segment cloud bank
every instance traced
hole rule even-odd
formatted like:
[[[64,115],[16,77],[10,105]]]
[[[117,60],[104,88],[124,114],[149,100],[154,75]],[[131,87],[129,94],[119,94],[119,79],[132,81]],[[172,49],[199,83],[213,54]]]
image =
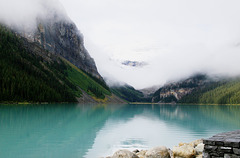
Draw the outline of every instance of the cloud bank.
[[[58,0],[19,0],[21,1],[13,0],[0,0],[0,22],[5,24],[13,28],[15,28],[21,30],[25,30],[24,31],[29,29],[29,31],[36,28],[37,17],[38,18],[42,18],[40,19],[48,18],[54,14],[55,13],[57,13],[63,17],[67,17],[66,13],[63,6],[61,4]]]
[[[240,4],[240,0],[167,0],[123,0],[119,1],[107,0],[90,0],[86,1],[82,0],[61,0],[70,16],[77,24],[82,31],[85,37],[85,42],[89,51],[94,58],[101,74],[106,77],[112,77],[125,82],[137,88],[142,88],[150,86],[163,84],[170,80],[175,80],[183,78],[197,72],[205,72],[212,75],[216,75],[235,76],[240,74],[240,37],[240,12],[239,8]],[[150,65],[140,68],[134,68],[121,65],[120,63],[125,60],[136,61],[144,61]]]

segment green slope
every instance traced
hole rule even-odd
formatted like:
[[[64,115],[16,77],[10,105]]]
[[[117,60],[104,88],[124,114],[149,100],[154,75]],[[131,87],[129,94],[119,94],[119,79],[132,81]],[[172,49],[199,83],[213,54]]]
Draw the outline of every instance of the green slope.
[[[66,72],[68,74],[67,77],[72,83],[86,92],[90,95],[97,98],[104,99],[105,97],[105,95],[111,95],[111,92],[106,88],[104,87],[107,87],[104,82],[98,81],[97,81],[98,79],[91,77],[75,66],[68,61],[64,59],[64,60],[68,66]],[[103,84],[98,84],[101,83]]]
[[[71,64],[71,63],[64,60],[43,49],[38,45],[34,43],[30,43],[25,39],[17,36],[11,31],[5,27],[0,25],[0,98],[0,102],[77,102],[76,97],[81,97],[81,92],[78,87],[85,91],[93,97],[103,99],[106,95],[110,95],[111,93],[103,81],[96,79],[88,75]]]
[[[188,95],[180,100],[179,102],[184,103],[191,103],[210,104],[240,104],[240,79],[233,79],[235,80],[222,81],[214,83],[202,89],[198,89],[198,90],[193,92],[192,94]]]
[[[77,87],[75,87],[63,77],[63,72],[58,70],[66,66],[62,63],[57,63],[56,61],[52,61],[48,63],[40,56],[36,56],[23,47],[23,43],[20,38],[4,27],[0,25],[0,90],[0,101],[2,102],[6,101],[21,102],[75,102],[76,100],[72,93],[68,90],[71,88],[73,89]],[[59,82],[60,78],[62,83]],[[36,47],[33,44],[32,47]],[[56,68],[59,67],[59,69]]]
[[[240,80],[234,80],[236,81],[231,81],[225,84],[215,88],[215,89],[208,91],[202,94],[199,100],[200,103],[204,103],[221,104],[240,104]]]

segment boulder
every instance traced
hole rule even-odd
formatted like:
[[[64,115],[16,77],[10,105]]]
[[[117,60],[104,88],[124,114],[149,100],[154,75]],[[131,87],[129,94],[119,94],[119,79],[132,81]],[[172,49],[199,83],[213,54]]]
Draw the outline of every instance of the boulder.
[[[139,158],[137,155],[132,152],[131,152],[128,150],[119,150],[113,154],[112,158]]]
[[[174,158],[174,157],[173,153],[171,149],[168,149],[169,155],[170,153],[170,158]]]
[[[145,158],[145,153],[146,155],[147,150],[142,150],[137,153],[135,154],[140,158]]]
[[[191,158],[195,157],[196,153],[196,152],[194,148],[191,144],[187,144],[186,143],[182,144],[179,144],[182,146],[177,146],[173,147],[173,151],[172,149],[174,157],[190,158]]]
[[[198,155],[194,158],[203,158],[203,155],[201,153],[200,155]]]
[[[170,158],[169,150],[164,146],[158,146],[160,147],[156,147],[151,149],[146,152],[145,157],[146,158]]]
[[[139,151],[140,150],[137,149],[133,150],[133,153],[138,153]]]
[[[195,148],[196,154],[198,154],[198,155],[203,153],[204,148],[204,144],[202,143],[198,144]]]
[[[191,145],[195,148],[197,145],[203,143],[203,139],[200,139],[193,141],[189,143]]]

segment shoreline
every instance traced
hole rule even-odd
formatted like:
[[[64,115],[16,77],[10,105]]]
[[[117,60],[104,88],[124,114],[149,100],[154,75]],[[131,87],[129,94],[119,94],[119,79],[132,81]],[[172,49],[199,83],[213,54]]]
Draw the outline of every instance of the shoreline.
[[[216,105],[220,106],[223,105],[240,106],[240,104],[209,104],[187,103],[152,103],[142,102],[144,103],[138,102],[127,102],[124,104],[128,105],[126,104],[139,105]],[[88,103],[74,102],[27,102],[29,101],[23,102],[17,102],[11,101],[7,101],[5,102],[0,102],[0,105],[11,105],[9,104],[17,105],[21,105],[36,104],[40,104],[38,105],[44,104],[42,105],[47,104],[86,104]],[[89,102],[92,104],[112,104],[110,103],[103,103],[97,102],[98,103],[93,103]],[[120,104],[122,104],[121,102]]]
[[[154,147],[150,149],[146,150],[140,150],[136,149],[132,151],[130,151],[126,149],[121,149],[115,152],[112,156],[102,157],[103,158],[155,158],[159,157],[164,158],[194,158],[192,157],[198,158],[202,158],[203,156],[203,152],[204,148],[203,139],[199,139],[188,143],[179,143],[178,146],[175,146],[171,149],[164,146],[160,146]]]
[[[146,103],[136,102],[132,102],[127,104],[134,104],[138,105],[142,104],[146,105],[150,104],[148,105],[220,105],[218,106],[225,105],[234,105],[239,106],[240,104],[208,104],[194,103]]]

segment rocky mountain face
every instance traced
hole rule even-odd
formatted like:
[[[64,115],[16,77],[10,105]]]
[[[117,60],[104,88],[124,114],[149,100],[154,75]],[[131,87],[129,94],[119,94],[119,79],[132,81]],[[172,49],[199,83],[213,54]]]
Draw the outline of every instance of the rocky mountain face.
[[[183,97],[187,95],[192,93],[193,91],[197,89],[202,88],[212,82],[212,80],[207,77],[208,76],[202,74],[198,74],[198,75],[193,76],[185,80],[168,84],[162,87],[154,93],[152,100],[152,102],[169,103],[173,102],[177,102]]]
[[[101,80],[103,80],[101,76],[98,72],[93,58],[89,54],[84,45],[83,35],[80,32],[76,26],[66,15],[57,12],[55,12],[48,8],[49,13],[47,17],[41,17],[37,18],[37,28],[32,32],[21,32],[20,34],[32,42],[35,42],[41,45],[45,49],[55,54],[59,55],[63,57],[82,70],[95,77]]]

